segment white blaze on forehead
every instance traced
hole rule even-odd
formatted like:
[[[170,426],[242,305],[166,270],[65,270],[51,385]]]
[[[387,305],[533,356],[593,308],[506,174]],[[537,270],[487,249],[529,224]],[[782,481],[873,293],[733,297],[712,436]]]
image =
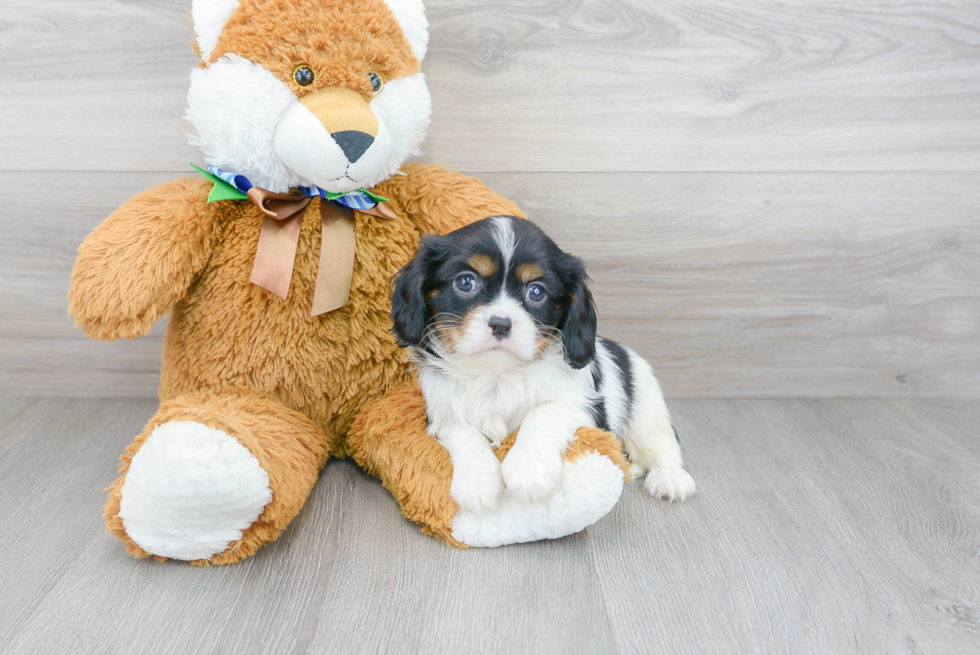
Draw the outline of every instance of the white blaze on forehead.
[[[512,219],[508,217],[499,216],[492,219],[492,232],[494,240],[500,250],[504,265],[505,272],[509,269],[511,260],[515,251],[516,239],[512,224]]]
[[[239,0],[194,0],[191,9],[194,30],[201,55],[203,61],[207,61],[215,47],[226,22],[234,10],[239,4]]]
[[[398,21],[418,60],[422,61],[426,55],[428,40],[428,24],[422,0],[384,0]]]

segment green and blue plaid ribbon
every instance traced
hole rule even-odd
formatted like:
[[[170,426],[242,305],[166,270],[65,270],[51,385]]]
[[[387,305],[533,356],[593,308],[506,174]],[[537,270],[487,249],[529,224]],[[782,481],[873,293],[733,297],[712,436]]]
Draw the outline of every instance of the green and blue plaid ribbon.
[[[216,185],[209,198],[209,202],[233,199],[246,199],[248,192],[254,185],[243,175],[226,171],[216,166],[208,165],[206,171],[192,164],[190,165],[197,170]],[[319,197],[326,200],[335,202],[354,210],[369,210],[374,208],[381,202],[387,202],[388,199],[362,188],[355,191],[344,193],[332,193],[316,186],[306,187],[295,187],[307,197]]]

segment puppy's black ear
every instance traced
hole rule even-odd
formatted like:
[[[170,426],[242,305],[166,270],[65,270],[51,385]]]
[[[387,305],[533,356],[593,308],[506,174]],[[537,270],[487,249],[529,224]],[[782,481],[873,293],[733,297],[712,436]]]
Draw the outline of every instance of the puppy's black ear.
[[[419,345],[423,339],[428,317],[428,310],[425,297],[425,285],[430,272],[435,265],[441,251],[443,237],[433,235],[423,237],[416,255],[396,273],[393,282],[392,305],[391,317],[393,322],[393,332],[400,346],[405,347]]]
[[[569,302],[561,326],[565,361],[575,369],[581,369],[588,365],[595,358],[596,346],[597,315],[592,295],[587,285],[587,278],[583,263],[579,259],[572,257],[568,269],[569,291],[567,295]]]

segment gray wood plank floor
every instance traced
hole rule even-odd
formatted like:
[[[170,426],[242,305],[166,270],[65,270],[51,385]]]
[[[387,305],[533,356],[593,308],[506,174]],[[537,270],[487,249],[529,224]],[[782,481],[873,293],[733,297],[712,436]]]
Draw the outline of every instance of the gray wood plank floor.
[[[691,471],[699,482],[699,495],[681,506],[654,502],[630,486],[615,511],[587,531],[563,540],[490,550],[455,551],[417,532],[378,483],[347,462],[330,462],[307,507],[283,538],[241,565],[206,569],[134,560],[104,531],[100,516],[104,487],[114,478],[115,458],[155,408],[154,400],[118,400],[4,398],[0,400],[0,592],[0,653],[453,653],[963,653],[980,653],[980,403],[963,400],[678,400],[671,403]]]

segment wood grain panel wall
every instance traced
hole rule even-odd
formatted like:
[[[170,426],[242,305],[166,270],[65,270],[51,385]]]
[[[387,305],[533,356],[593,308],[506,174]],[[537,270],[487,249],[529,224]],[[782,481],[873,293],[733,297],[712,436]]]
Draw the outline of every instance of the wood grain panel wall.
[[[937,395],[980,395],[980,10],[976,2],[671,2],[655,0],[567,0],[497,1],[428,0],[433,40],[426,65],[436,110],[423,158],[478,175],[518,202],[563,244],[588,259],[605,334],[633,344],[654,362],[670,396]],[[141,395],[155,393],[163,326],[143,340],[106,344],[87,341],[65,316],[65,295],[76,245],[112,209],[135,192],[184,172],[199,156],[186,142],[187,124],[181,119],[189,69],[193,66],[186,0],[0,1],[0,392],[78,395]]]

